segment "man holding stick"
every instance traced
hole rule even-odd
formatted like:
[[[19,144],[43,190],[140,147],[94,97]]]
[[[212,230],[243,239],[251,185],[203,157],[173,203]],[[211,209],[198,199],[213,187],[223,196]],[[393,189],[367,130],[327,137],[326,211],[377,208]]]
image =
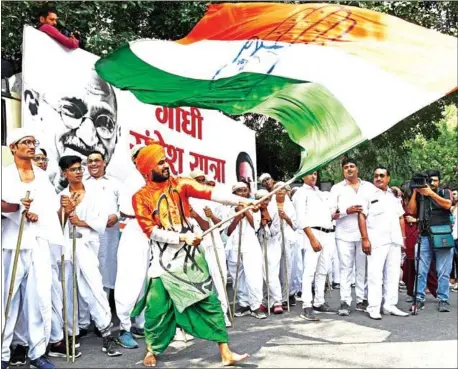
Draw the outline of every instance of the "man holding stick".
[[[31,131],[25,128],[19,128],[8,134],[8,145],[14,157],[14,163],[4,168],[2,175],[2,196],[11,203],[20,204],[20,210],[1,214],[7,217],[3,221],[2,244],[4,283],[4,290],[9,291],[8,300],[3,302],[6,306],[5,317],[5,325],[2,331],[2,368],[7,368],[10,357],[10,347],[19,313],[21,296],[25,320],[31,368],[55,368],[54,364],[45,356],[46,348],[50,338],[52,305],[51,300],[51,290],[52,280],[50,251],[49,244],[63,245],[63,241],[58,219],[59,200],[45,172],[38,168],[32,166],[32,159],[39,144]],[[31,194],[28,199],[26,193]]]
[[[249,200],[233,196],[225,195],[216,188],[199,184],[191,179],[171,177],[164,149],[158,142],[153,142],[141,150],[136,161],[137,168],[145,177],[147,184],[135,194],[132,201],[137,221],[152,244],[152,262],[148,272],[146,296],[138,303],[132,315],[136,316],[145,309],[145,338],[147,351],[143,363],[147,367],[156,366],[156,356],[166,349],[175,336],[176,326],[180,327],[193,336],[213,341],[218,343],[223,365],[232,365],[247,358],[248,354],[240,355],[232,352],[227,344],[228,338],[221,306],[212,288],[212,282],[203,254],[197,247],[203,238],[194,232],[194,228],[191,224],[189,197],[194,197],[221,202],[227,204],[249,204]]]

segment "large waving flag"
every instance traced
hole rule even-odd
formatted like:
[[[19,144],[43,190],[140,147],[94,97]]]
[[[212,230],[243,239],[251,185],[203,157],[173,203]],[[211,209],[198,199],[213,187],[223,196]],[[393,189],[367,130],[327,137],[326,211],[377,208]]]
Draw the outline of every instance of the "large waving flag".
[[[388,15],[360,8],[328,4],[231,3],[210,5],[206,14],[186,37],[178,41],[140,40],[126,44],[97,62],[96,69],[101,77],[118,88],[129,90],[142,102],[167,106],[190,106],[220,110],[228,114],[261,113],[280,121],[288,132],[292,140],[302,147],[302,159],[298,175],[317,168],[364,141],[370,139],[387,130],[401,120],[456,89],[457,85],[457,39],[404,21]]]

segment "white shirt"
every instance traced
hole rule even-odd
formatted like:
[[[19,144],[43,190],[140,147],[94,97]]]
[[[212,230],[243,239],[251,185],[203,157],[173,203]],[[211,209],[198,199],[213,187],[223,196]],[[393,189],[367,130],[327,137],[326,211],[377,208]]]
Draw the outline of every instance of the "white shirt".
[[[369,239],[373,248],[379,247],[384,245],[393,244],[400,246],[403,246],[403,238],[400,223],[400,218],[403,217],[404,210],[398,200],[390,189],[384,191],[377,189],[364,205],[363,210],[364,214],[367,215],[367,229]]]
[[[320,191],[318,187],[314,187],[304,184],[296,192],[293,198],[294,207],[296,209],[298,228],[303,230],[308,227],[319,227],[327,229],[333,229],[332,215],[335,211],[335,205],[331,205],[333,202],[328,201],[328,195]]]
[[[144,179],[141,174],[137,171],[133,171],[132,174],[127,177],[123,183],[119,196],[119,210],[123,213],[130,216],[136,216],[132,205],[132,198],[135,193],[143,187],[146,183]]]
[[[25,211],[20,199],[25,197],[27,191],[30,191],[30,199],[33,199],[29,211],[38,215],[38,221],[34,223],[29,222],[25,220],[21,245],[21,249],[30,249],[37,245],[37,237],[46,240],[51,244],[62,245],[64,241],[58,215],[58,211],[60,207],[60,201],[53,187],[49,181],[47,174],[40,168],[32,166],[35,177],[33,181],[26,183],[21,181],[18,170],[15,163],[2,168],[2,199],[8,202],[21,205],[19,210],[12,213],[1,213],[6,217],[2,222],[2,249],[15,249],[17,241],[22,212]]]
[[[106,202],[106,207],[109,215],[113,214],[117,215],[118,219],[120,218],[119,208],[120,206],[120,195],[122,187],[122,183],[117,179],[113,177],[109,176],[105,174],[101,177],[97,179],[91,176],[86,177],[83,184],[87,184],[91,186],[95,186],[98,190],[102,191],[104,198]]]
[[[334,185],[331,189],[331,194],[335,200],[337,208],[340,210],[340,216],[336,221],[336,239],[340,239],[348,242],[361,241],[361,236],[358,224],[358,214],[354,213],[349,215],[346,212],[349,207],[357,205],[363,206],[377,189],[372,183],[365,181],[359,180],[359,188],[356,190],[344,180],[341,182]]]

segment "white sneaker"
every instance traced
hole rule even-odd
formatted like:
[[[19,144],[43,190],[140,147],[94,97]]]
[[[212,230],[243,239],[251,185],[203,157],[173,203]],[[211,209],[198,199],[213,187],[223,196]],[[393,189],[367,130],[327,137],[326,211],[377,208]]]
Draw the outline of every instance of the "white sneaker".
[[[174,339],[174,341],[179,341],[186,342],[194,339],[194,337],[181,330],[180,328],[177,328],[176,333]]]
[[[383,313],[386,315],[390,314],[394,316],[406,317],[410,315],[409,314],[405,312],[402,311],[395,306],[390,306],[388,307],[384,307],[383,309]]]
[[[381,320],[382,318],[381,314],[379,313],[381,312],[375,311],[370,311],[372,312],[368,312],[370,318],[374,320]]]

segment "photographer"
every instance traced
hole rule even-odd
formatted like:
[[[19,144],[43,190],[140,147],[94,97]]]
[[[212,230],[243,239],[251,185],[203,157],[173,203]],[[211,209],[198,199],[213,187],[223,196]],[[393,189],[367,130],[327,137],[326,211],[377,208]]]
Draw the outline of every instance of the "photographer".
[[[45,33],[67,48],[72,49],[78,48],[80,43],[72,32],[68,37],[61,33],[56,27],[58,18],[56,9],[47,7],[45,7],[40,10],[39,15],[39,30]]]
[[[423,224],[419,224],[419,228],[421,239],[419,259],[420,258],[417,282],[417,302],[416,311],[424,309],[425,292],[427,277],[433,255],[433,250],[435,251],[436,263],[436,270],[438,278],[438,284],[439,312],[450,312],[448,300],[449,296],[449,279],[451,270],[453,253],[453,248],[445,248],[435,249],[431,243],[431,226],[450,225],[450,209],[452,204],[449,191],[444,191],[439,189],[440,179],[440,172],[435,170],[431,170],[426,173],[429,180],[429,185],[420,186],[424,188],[414,188],[413,193],[408,205],[408,213],[419,218],[424,217]],[[424,195],[424,214],[419,214],[420,204],[421,199],[420,195]]]

